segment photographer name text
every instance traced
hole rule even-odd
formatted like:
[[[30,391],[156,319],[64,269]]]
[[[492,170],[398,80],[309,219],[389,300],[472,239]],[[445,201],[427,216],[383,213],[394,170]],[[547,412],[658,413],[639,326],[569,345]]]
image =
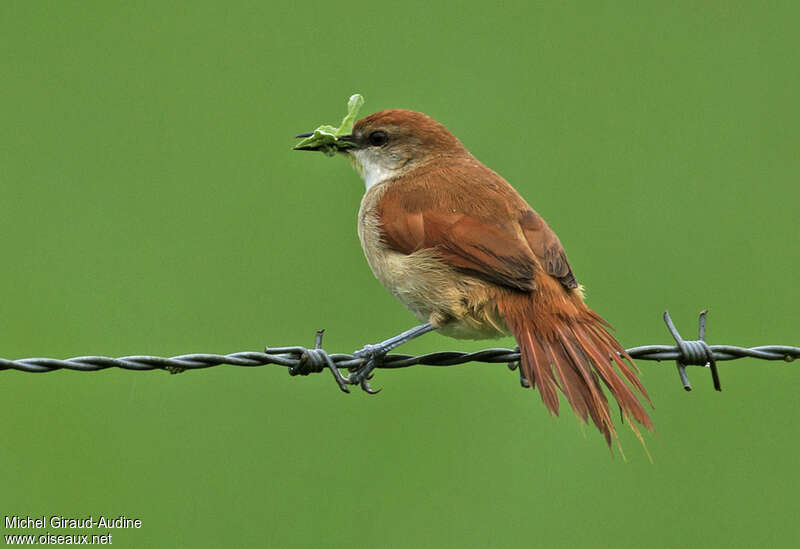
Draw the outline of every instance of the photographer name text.
[[[27,516],[10,515],[5,517],[4,523],[6,529],[43,529],[48,527],[52,529],[140,529],[142,524],[141,519],[133,519],[122,515],[115,517],[109,517],[102,515],[96,518],[92,515],[81,517],[71,517],[60,515],[44,515],[35,517]]]

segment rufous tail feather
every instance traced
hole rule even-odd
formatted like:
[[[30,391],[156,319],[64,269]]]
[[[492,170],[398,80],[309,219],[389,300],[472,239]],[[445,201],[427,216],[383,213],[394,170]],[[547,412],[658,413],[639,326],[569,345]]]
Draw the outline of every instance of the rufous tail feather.
[[[555,281],[545,280],[533,294],[517,292],[502,296],[498,301],[498,308],[519,345],[521,356],[521,369],[532,387],[537,388],[545,405],[556,416],[559,411],[558,391],[562,392],[578,417],[585,422],[590,418],[611,448],[612,438],[618,441],[616,430],[611,418],[608,401],[602,386],[606,387],[618,404],[622,415],[644,446],[644,441],[636,423],[652,430],[653,424],[639,399],[639,395],[650,402],[649,396],[636,375],[636,366],[624,349],[607,330],[608,324],[598,315],[584,304],[577,292],[566,293]]]

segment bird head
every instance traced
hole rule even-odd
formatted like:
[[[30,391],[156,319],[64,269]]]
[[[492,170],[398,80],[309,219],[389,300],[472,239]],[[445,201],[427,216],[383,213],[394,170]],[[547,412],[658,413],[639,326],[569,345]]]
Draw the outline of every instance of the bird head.
[[[336,146],[338,152],[348,156],[356,169],[369,187],[381,181],[401,176],[409,171],[442,157],[468,154],[458,139],[441,124],[432,118],[420,112],[400,109],[390,109],[374,113],[357,121],[351,134],[339,137]],[[320,150],[320,148],[309,147],[302,150]]]

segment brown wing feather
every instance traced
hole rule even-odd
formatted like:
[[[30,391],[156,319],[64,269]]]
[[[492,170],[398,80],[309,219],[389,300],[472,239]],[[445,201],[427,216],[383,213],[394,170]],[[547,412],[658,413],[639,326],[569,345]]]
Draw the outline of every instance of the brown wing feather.
[[[445,215],[435,212],[426,212],[424,216],[426,243],[429,247],[435,247],[446,262],[491,282],[529,292],[534,289],[535,260],[530,250],[520,238],[515,235],[512,228],[501,224],[494,224],[471,216],[455,214]]]
[[[520,217],[519,222],[525,236],[534,254],[538,257],[546,272],[560,281],[563,286],[569,289],[577,288],[578,284],[569,265],[565,252],[557,236],[541,217],[531,209],[527,209]]]
[[[555,234],[502,177],[471,158],[465,158],[438,165],[436,170],[419,170],[399,179],[384,192],[378,206],[384,243],[392,249],[407,254],[423,249],[435,248],[444,261],[457,268],[496,284],[528,292],[537,288],[534,280],[537,269],[556,277],[567,289],[578,287],[563,249]],[[476,191],[480,191],[481,200],[475,200]]]

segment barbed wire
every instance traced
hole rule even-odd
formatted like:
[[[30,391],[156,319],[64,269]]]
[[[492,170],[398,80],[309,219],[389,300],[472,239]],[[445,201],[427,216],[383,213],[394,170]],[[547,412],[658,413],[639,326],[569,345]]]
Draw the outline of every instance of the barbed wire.
[[[224,365],[247,367],[274,365],[288,367],[291,375],[304,375],[320,372],[327,368],[345,368],[354,372],[369,359],[344,353],[328,353],[321,348],[322,332],[317,332],[315,348],[308,348],[300,346],[278,347],[267,347],[264,352],[246,351],[223,355],[198,353],[167,357],[137,355],[114,358],[101,356],[84,356],[65,359],[43,358],[26,358],[14,360],[0,358],[0,370],[14,370],[31,373],[44,373],[62,369],[85,372],[116,368],[138,371],[161,369],[175,373]],[[692,365],[710,369],[715,390],[721,390],[717,366],[717,362],[746,358],[791,361],[800,356],[800,347],[773,345],[746,348],[729,345],[708,345],[705,341],[705,323],[707,310],[700,313],[698,340],[683,340],[667,312],[664,313],[664,320],[677,345],[645,345],[625,350],[632,358],[645,361],[675,361],[684,389],[692,390],[685,368]],[[474,352],[445,351],[419,355],[390,354],[384,357],[378,368],[395,369],[419,365],[443,367],[475,362],[492,364],[505,363],[513,370],[521,357],[518,349],[490,348]]]

